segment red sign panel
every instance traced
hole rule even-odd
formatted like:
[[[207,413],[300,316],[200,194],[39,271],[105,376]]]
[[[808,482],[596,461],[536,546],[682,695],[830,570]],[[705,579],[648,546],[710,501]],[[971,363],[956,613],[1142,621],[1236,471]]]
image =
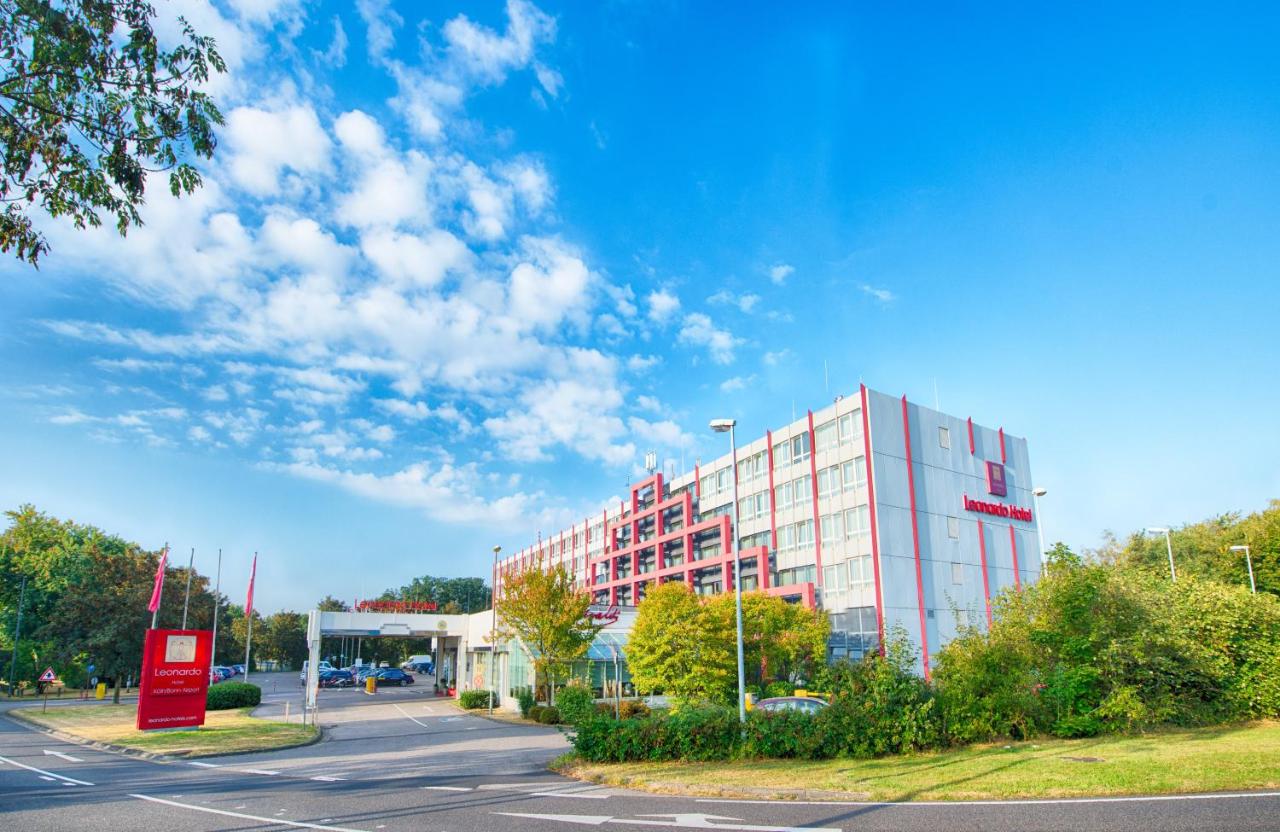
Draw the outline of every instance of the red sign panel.
[[[136,727],[140,730],[199,726],[205,722],[206,699],[211,662],[212,635],[211,631],[151,629],[146,634]]]
[[[1004,497],[1007,496],[1007,484],[1005,474],[1005,467],[1003,464],[990,461],[986,461],[986,466],[988,493],[992,495]]]
[[[416,601],[369,600],[361,600],[356,603],[355,612],[379,612],[402,613],[433,612],[437,610],[437,602]]]

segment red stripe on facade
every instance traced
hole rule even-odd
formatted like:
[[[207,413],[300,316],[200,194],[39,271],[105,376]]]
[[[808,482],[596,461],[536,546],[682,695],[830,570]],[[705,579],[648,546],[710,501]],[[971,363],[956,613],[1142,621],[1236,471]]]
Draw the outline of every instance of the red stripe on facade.
[[[1006,461],[1006,456],[1005,439],[1002,426],[999,430],[999,439],[1001,455],[1001,462],[1003,465]]]
[[[884,619],[881,586],[876,505],[874,489],[873,465],[869,422],[867,387],[861,384],[860,389],[864,441],[865,463],[867,467],[867,484],[871,533],[873,571],[875,590],[875,603],[879,649],[882,656],[885,652],[884,641]]]
[[[1020,579],[1020,573],[1018,561],[1018,554],[1015,528],[1011,523],[1009,528],[1015,583],[1016,589],[1020,590],[1021,586]]]
[[[776,503],[774,489],[774,457],[771,431],[766,431],[766,437],[767,447],[768,479],[770,510],[771,544],[773,550],[777,550],[776,513]]]
[[[699,463],[695,462],[694,491],[696,497],[700,498],[700,472]]]
[[[824,583],[820,521],[818,498],[818,488],[816,464],[816,442],[814,430],[813,412],[808,410],[808,431],[810,442],[811,479],[812,489],[816,572],[816,582],[818,587],[823,587]]]
[[[906,458],[915,567],[917,587],[924,679],[930,680],[931,676],[927,630],[922,570],[912,456],[909,430],[908,403],[905,394],[902,398],[902,408],[905,452]]]
[[[971,455],[976,454],[976,448],[972,418],[967,418],[968,434],[968,438]]]
[[[984,596],[986,608],[986,615],[989,628],[992,624],[992,612],[989,583],[989,578],[986,553],[984,523],[980,519],[978,522],[978,530],[980,554],[980,558],[982,573]]]

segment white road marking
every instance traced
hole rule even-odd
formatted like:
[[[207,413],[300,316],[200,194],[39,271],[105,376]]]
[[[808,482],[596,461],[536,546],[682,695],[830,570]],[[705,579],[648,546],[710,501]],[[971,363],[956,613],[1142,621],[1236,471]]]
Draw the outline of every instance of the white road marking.
[[[40,775],[40,779],[45,780],[51,782],[57,782],[54,777],[44,775]]]
[[[275,776],[280,774],[279,771],[255,769],[237,769],[238,772],[253,774],[271,776]]]
[[[334,782],[343,781],[346,779],[341,777],[331,776],[314,776],[310,778],[315,781],[330,782]]]
[[[423,786],[422,789],[431,790],[461,792],[466,792],[473,790],[469,787],[445,786]]]
[[[528,796],[551,797],[562,797],[584,799],[607,799],[610,795],[584,793],[566,792],[529,792]]]
[[[423,728],[429,728],[429,726],[414,717],[407,712],[398,704],[392,703],[395,708],[401,712],[404,716]]]
[[[269,825],[285,825],[300,828],[323,830],[327,832],[363,832],[363,830],[357,830],[349,828],[329,826],[316,823],[298,822],[277,818],[272,818],[257,816],[196,805],[177,802],[140,794],[130,794],[129,796],[142,800],[197,811],[255,821]],[[244,808],[243,805],[236,808]]]
[[[44,749],[43,754],[48,755],[55,756],[67,761],[74,762],[83,762],[83,760],[62,752],[55,751]]]
[[[0,757],[0,762],[4,762],[34,772],[38,774],[52,777],[65,782],[77,785],[92,786],[95,784],[61,775],[54,772],[47,771],[30,766],[5,757]]]
[[[643,815],[638,818],[619,818],[611,816],[532,814],[527,813],[493,813],[506,816],[538,820],[548,820],[586,825],[614,824],[721,830],[733,830],[737,832],[841,832],[839,828],[820,827],[769,826],[745,824],[739,819],[720,816],[693,813],[677,814],[657,814]],[[711,823],[716,820],[730,823]]]
[[[217,764],[213,764],[209,763],[192,761],[187,764],[197,767],[208,768],[216,768],[220,766]]]
[[[1116,797],[998,800],[915,801],[911,802],[766,800],[754,799],[701,798],[694,801],[702,803],[759,804],[844,806],[891,807],[940,807],[1045,805],[1140,802],[1266,798],[1280,797],[1280,791],[1266,792],[1223,793],[1203,794]]]

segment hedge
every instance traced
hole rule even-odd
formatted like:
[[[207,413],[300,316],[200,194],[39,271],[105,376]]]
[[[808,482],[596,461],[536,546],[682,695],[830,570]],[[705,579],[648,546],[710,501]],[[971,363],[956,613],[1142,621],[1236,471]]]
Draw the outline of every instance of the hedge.
[[[488,708],[491,701],[497,706],[500,700],[496,694],[492,694],[492,701],[491,698],[491,692],[486,690],[468,690],[460,693],[458,700],[460,706],[465,709],[473,709]]]
[[[559,709],[554,706],[547,706],[541,708],[536,718],[538,722],[542,724],[553,725],[559,724],[563,721]]]
[[[208,688],[206,710],[223,710],[258,706],[261,701],[261,690],[257,685],[241,682],[223,682]]]

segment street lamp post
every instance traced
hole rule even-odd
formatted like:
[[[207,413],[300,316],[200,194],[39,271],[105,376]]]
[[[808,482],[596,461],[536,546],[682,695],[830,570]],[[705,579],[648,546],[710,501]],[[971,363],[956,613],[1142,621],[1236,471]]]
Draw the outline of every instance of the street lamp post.
[[[494,688],[496,684],[496,659],[497,645],[496,622],[496,581],[498,557],[501,550],[501,545],[494,545],[493,550],[493,569],[491,581],[491,630],[490,639],[491,645],[489,691],[489,712],[491,716],[494,709]]]
[[[1047,489],[1042,487],[1034,487],[1032,491],[1034,511],[1041,556],[1042,566],[1046,561],[1046,552],[1042,524],[1042,519],[1039,507],[1039,498],[1047,495]]]
[[[1149,527],[1144,530],[1146,534],[1163,534],[1165,538],[1172,583],[1176,581],[1176,572],[1171,544],[1170,529],[1167,527]]]
[[[1251,554],[1249,545],[1239,545],[1229,547],[1230,551],[1243,551],[1245,554],[1251,590],[1252,594],[1256,594],[1256,588],[1254,576],[1251,563]]]
[[[735,593],[738,691],[738,706],[740,722],[746,722],[742,600],[741,585],[741,565],[739,539],[739,517],[738,488],[735,428],[737,422],[732,419],[718,419],[710,421],[710,427],[716,432],[722,433],[727,431],[730,436],[732,476],[732,508],[733,526],[730,538],[734,553],[734,589]]]

